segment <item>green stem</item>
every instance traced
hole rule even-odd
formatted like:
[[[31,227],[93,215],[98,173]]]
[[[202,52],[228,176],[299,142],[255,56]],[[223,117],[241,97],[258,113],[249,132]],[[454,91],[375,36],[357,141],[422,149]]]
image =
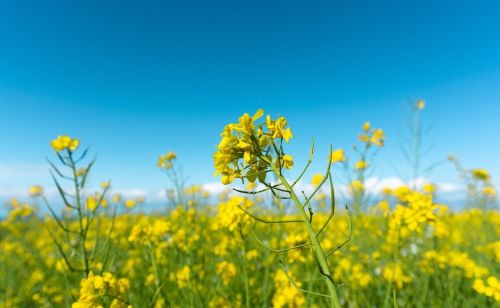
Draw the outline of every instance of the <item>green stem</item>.
[[[243,244],[243,269],[244,273],[245,293],[245,303],[247,308],[250,308],[250,301],[249,290],[248,277],[246,259],[246,255],[247,251],[245,239],[240,225],[240,234]]]
[[[76,168],[74,160],[71,152],[69,152],[69,157],[72,171],[73,175],[73,179],[75,190],[76,207],[78,215],[79,223],[79,227],[80,245],[82,256],[83,265],[84,265],[85,278],[88,278],[89,272],[89,262],[87,252],[85,245],[86,239],[86,226],[83,225],[84,216],[82,212],[82,206],[81,201],[80,190]]]
[[[336,290],[334,283],[333,283],[325,254],[316,236],[316,234],[311,224],[308,216],[304,209],[303,205],[299,200],[293,189],[286,179],[283,177],[277,167],[272,163],[270,163],[271,168],[275,174],[284,186],[289,192],[292,199],[305,225],[314,254],[319,266],[323,277],[327,285],[330,298],[330,307],[340,308],[341,307]]]

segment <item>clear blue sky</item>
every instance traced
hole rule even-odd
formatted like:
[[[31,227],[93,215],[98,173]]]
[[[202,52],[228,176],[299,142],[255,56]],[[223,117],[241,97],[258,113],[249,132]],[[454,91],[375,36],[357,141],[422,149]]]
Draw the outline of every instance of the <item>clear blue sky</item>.
[[[393,175],[391,164],[401,165],[402,160],[398,145],[405,107],[409,99],[424,98],[428,105],[424,112],[424,119],[435,124],[428,141],[436,142],[429,161],[438,161],[453,151],[470,167],[487,167],[498,180],[500,173],[498,130],[500,117],[500,3],[491,1],[360,1],[99,1],[4,1],[0,3],[0,174],[0,183],[6,191],[44,181],[45,156],[54,155],[47,143],[60,133],[75,136],[99,154],[94,180],[113,178],[116,187],[162,189],[167,179],[155,168],[156,156],[169,150],[178,152],[179,160],[192,183],[213,182],[211,157],[222,126],[244,112],[253,113],[258,107],[287,116],[295,136],[291,150],[298,160],[305,159],[310,137],[315,136],[320,157],[324,157],[328,144],[348,149],[365,119],[387,131],[387,147],[380,153],[377,174],[383,177]],[[447,164],[435,172],[436,180],[451,181],[455,174]],[[14,168],[24,169],[15,174]]]

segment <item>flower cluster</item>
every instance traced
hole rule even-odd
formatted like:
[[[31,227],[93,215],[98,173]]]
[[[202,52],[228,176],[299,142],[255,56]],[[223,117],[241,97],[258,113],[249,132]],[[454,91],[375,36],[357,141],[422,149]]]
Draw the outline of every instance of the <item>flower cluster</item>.
[[[214,224],[214,229],[226,228],[230,231],[235,231],[239,227],[244,228],[251,224],[252,220],[249,216],[244,213],[238,206],[240,206],[245,209],[250,208],[254,203],[249,199],[239,196],[234,196],[225,202],[220,202],[217,208],[217,215]]]
[[[389,264],[383,268],[383,275],[384,279],[395,284],[398,288],[402,288],[404,284],[409,282],[412,280],[411,276],[405,275],[403,271],[402,265],[400,263],[396,263],[392,264]]]
[[[305,303],[305,299],[304,294],[299,291],[296,287],[292,285],[285,273],[282,271],[277,271],[274,277],[274,281],[276,292],[273,297],[272,303],[274,307],[304,307]],[[296,282],[299,287],[301,282]]]
[[[232,263],[227,261],[223,261],[216,264],[216,272],[222,279],[224,285],[227,286],[236,275],[237,273],[236,266]]]
[[[339,262],[338,266],[334,269],[334,275],[335,279],[340,280],[345,278],[343,277],[348,277],[349,281],[349,285],[353,287],[365,288],[369,286],[373,279],[371,275],[364,268],[362,264],[358,263],[353,264],[353,262],[348,258],[342,258]]]
[[[43,187],[42,187],[38,185],[34,185],[29,188],[28,193],[30,197],[38,197],[42,196],[44,191]]]
[[[385,138],[384,131],[380,129],[371,128],[371,124],[369,122],[365,122],[363,126],[363,131],[364,131],[360,136],[359,134],[358,139],[362,142],[367,144],[368,145],[374,145],[378,147],[383,147],[384,145]]]
[[[441,269],[445,269],[447,267],[455,268],[459,269],[463,271],[463,275],[467,278],[479,278],[483,277],[488,274],[488,269],[479,265],[473,260],[470,258],[468,254],[463,252],[457,251],[450,251],[442,250],[444,251],[429,250],[424,253],[424,258],[421,264],[424,270],[433,274],[434,270],[434,265]]]
[[[419,99],[416,103],[416,108],[419,110],[423,110],[425,107],[425,100],[421,99]]]
[[[128,238],[129,242],[141,244],[156,244],[165,239],[166,234],[170,229],[170,222],[163,220],[156,220],[152,222],[145,217],[135,225],[134,225]]]
[[[86,207],[89,211],[93,212],[99,207],[101,207],[106,208],[108,205],[108,201],[99,193],[97,192],[93,194],[88,196],[85,202]]]
[[[237,178],[245,179],[253,183],[258,179],[260,182],[264,182],[271,163],[276,164],[281,168],[290,168],[294,165],[292,156],[284,154],[281,147],[282,141],[288,142],[293,136],[291,131],[287,124],[286,118],[278,117],[275,121],[268,115],[265,123],[256,123],[264,114],[264,110],[260,109],[252,116],[246,113],[239,118],[237,123],[232,123],[225,126],[221,134],[221,139],[214,154],[214,159],[215,175],[222,174],[221,182],[226,185],[231,183]],[[275,157],[273,158],[270,151],[274,149]]]
[[[475,168],[477,169],[472,169],[471,168],[470,173],[474,179],[480,181],[487,182],[490,180],[490,176],[489,172],[485,169],[479,168]]]
[[[9,212],[7,220],[10,221],[17,219],[18,217],[27,218],[31,216],[34,212],[34,207],[28,203],[22,203],[16,198],[12,198],[8,204],[12,208]]]
[[[173,160],[177,158],[177,157],[176,153],[170,151],[166,154],[162,155],[160,155],[157,162],[157,166],[158,168],[167,169],[167,170],[172,168],[173,164]]]
[[[71,152],[73,152],[77,150],[80,144],[80,143],[79,139],[75,139],[70,137],[66,135],[60,135],[54,140],[50,141],[50,146],[57,152],[67,150]]]
[[[478,293],[486,295],[486,296],[494,298],[496,302],[500,302],[500,283],[496,277],[492,276],[491,276],[487,278],[486,282],[481,279],[477,279],[474,281],[473,288]]]
[[[191,271],[189,267],[185,266],[180,269],[174,274],[173,273],[171,279],[172,279],[176,281],[179,288],[184,288],[188,287],[191,279]]]
[[[106,265],[100,257],[90,261],[90,266],[94,279],[101,270],[111,271],[116,278],[126,278],[131,282],[126,297],[127,303],[136,307],[150,306],[203,307],[243,307],[245,302],[244,284],[246,271],[250,296],[250,306],[301,307],[325,307],[323,298],[302,294],[275,263],[276,259],[261,250],[250,232],[240,236],[238,226],[230,223],[244,217],[244,213],[236,206],[247,202],[235,199],[223,210],[234,209],[235,216],[228,215],[223,225],[235,227],[231,233],[224,227],[214,230],[211,226],[219,224],[222,214],[215,215],[211,201],[201,199],[198,208],[179,206],[164,214],[149,215],[131,212],[120,212],[114,221],[110,215],[98,215],[99,228],[92,226],[85,245],[106,244],[108,238],[113,247]],[[482,211],[478,209],[441,214],[438,207],[435,211],[436,222],[420,224],[421,233],[415,231],[398,244],[397,249],[386,250],[388,225],[395,204],[408,208],[413,192],[408,186],[386,191],[391,194],[380,208],[387,216],[362,213],[355,217],[355,226],[350,244],[330,255],[333,280],[345,290],[341,295],[349,304],[360,306],[383,306],[387,293],[382,290],[395,288],[398,303],[413,307],[428,282],[432,281],[432,292],[443,296],[436,297],[430,306],[446,306],[448,301],[454,307],[495,307],[494,282],[490,277],[498,277],[500,215],[499,211]],[[76,306],[109,307],[114,299],[89,283],[90,292],[83,292],[81,301],[78,294],[82,272],[71,272],[52,241],[49,231],[58,227],[54,218],[38,219],[32,216],[0,221],[0,264],[4,264],[0,307],[59,307],[78,299]],[[308,241],[300,223],[287,223],[277,227],[264,224],[253,224],[254,232],[266,246],[276,249],[298,246]],[[306,247],[287,251],[278,257],[286,262],[287,273],[300,288],[314,291],[319,279],[310,284],[303,277],[321,277],[315,271],[312,257]],[[329,253],[345,240],[346,233],[340,233],[336,237],[326,235],[335,230],[348,230],[348,215],[340,215],[320,238],[322,247]],[[263,219],[271,219],[277,211],[263,200],[248,197],[255,204],[246,210]],[[317,231],[327,218],[326,213],[319,212],[314,215],[313,225]],[[444,237],[433,236],[440,222],[447,226],[449,235]],[[67,255],[74,265],[79,270],[82,264],[77,256]],[[281,213],[282,219],[296,220],[297,214]],[[73,220],[66,225],[75,231],[79,221]],[[71,293],[67,293],[68,283],[62,278],[64,273],[69,279]],[[89,304],[89,298],[84,294],[95,294],[95,301]],[[315,209],[320,203],[313,198],[311,202]],[[72,243],[62,242],[63,247],[71,248]],[[21,208],[23,203],[16,200],[16,208]],[[451,292],[464,295],[453,298]],[[225,194],[223,203],[228,203]]]
[[[439,207],[437,204],[433,203],[432,195],[425,194],[420,192],[403,189],[396,189],[393,194],[398,197],[399,201],[395,208],[390,215],[388,223],[388,242],[395,244],[401,239],[409,237],[412,234],[421,234],[426,223],[435,223],[437,219],[436,212]]]
[[[129,281],[125,278],[117,279],[111,273],[107,272],[102,275],[95,275],[90,271],[88,278],[82,278],[79,298],[72,306],[72,308],[78,308],[101,307],[105,304],[110,304],[105,301],[111,301],[110,307],[117,308],[128,307],[127,300],[127,292],[130,287]]]
[[[342,162],[346,161],[345,151],[342,149],[337,149],[331,152],[330,159],[332,163],[335,163]]]

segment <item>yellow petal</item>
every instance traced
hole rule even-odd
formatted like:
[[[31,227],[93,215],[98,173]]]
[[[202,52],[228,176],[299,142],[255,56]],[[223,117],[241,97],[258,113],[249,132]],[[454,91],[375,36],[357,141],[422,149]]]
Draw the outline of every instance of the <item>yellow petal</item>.
[[[252,120],[255,121],[260,118],[264,115],[264,110],[261,108],[260,107],[254,115],[253,114]]]

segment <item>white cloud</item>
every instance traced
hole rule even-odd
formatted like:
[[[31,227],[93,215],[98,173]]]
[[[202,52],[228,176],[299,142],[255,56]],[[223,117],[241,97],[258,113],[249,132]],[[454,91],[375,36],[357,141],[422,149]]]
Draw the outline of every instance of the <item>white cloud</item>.
[[[126,188],[123,188],[119,189],[113,189],[112,192],[113,194],[117,193],[121,194],[124,198],[130,198],[145,197],[149,197],[156,196],[159,194],[154,192],[143,189],[137,188],[132,188],[128,189]]]
[[[201,185],[203,190],[205,190],[211,193],[212,194],[219,194],[229,189],[228,186],[224,185],[219,182],[210,182]]]
[[[446,193],[455,193],[463,191],[464,189],[462,185],[459,185],[455,183],[443,182],[445,183],[439,183],[438,185],[437,183],[439,192]]]

